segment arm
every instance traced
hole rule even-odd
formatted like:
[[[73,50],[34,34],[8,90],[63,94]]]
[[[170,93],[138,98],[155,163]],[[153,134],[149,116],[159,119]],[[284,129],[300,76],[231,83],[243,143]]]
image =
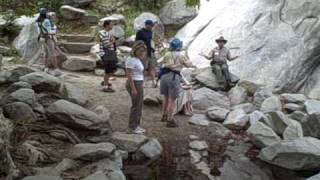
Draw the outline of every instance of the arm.
[[[131,93],[133,96],[137,95],[137,91],[132,77],[133,77],[133,70],[130,68],[126,68],[127,76],[131,91]]]

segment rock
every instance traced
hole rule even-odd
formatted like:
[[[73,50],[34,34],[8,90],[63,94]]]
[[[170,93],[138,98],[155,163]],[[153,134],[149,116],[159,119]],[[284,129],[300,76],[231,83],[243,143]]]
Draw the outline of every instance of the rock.
[[[95,173],[90,175],[83,179],[84,180],[109,180],[109,178],[101,171],[97,171],[99,172],[95,172]]]
[[[268,87],[263,87],[261,88],[254,94],[253,103],[255,105],[258,107],[260,107],[265,100],[266,99],[272,96],[272,89]]]
[[[303,137],[303,130],[301,124],[297,121],[293,120],[289,120],[289,124],[287,128],[285,130],[283,134],[284,141],[285,140],[293,140],[298,139]]]
[[[113,36],[115,37],[123,40],[124,37],[125,39],[125,31],[122,26],[118,25],[114,25],[116,26],[113,26],[112,33]]]
[[[3,105],[12,103],[17,102],[22,102],[27,104],[31,106],[32,107],[34,107],[36,102],[35,92],[31,89],[22,88],[8,95],[2,99],[1,104]]]
[[[95,113],[84,108],[80,106],[64,100],[59,100],[54,103],[47,109],[47,113],[49,120],[56,122],[61,123],[73,129],[76,128],[76,129],[91,130],[99,130],[103,127],[107,127],[106,128],[110,127],[110,124],[106,121],[101,118]]]
[[[305,105],[305,108],[306,110],[309,115],[314,114],[320,114],[320,101],[314,100],[307,100],[304,105]]]
[[[79,160],[89,161],[93,162],[102,159],[107,158],[112,156],[116,148],[114,144],[109,143],[91,144],[87,143],[85,144],[78,144],[74,146],[71,150],[71,152],[70,156],[72,159]]]
[[[147,142],[147,137],[143,135],[131,134],[127,134],[118,132],[114,132],[112,136],[112,143],[113,143],[119,148],[122,150],[124,150],[130,152],[128,153],[137,151],[143,144]]]
[[[93,71],[95,69],[96,65],[96,61],[95,61],[90,58],[83,57],[77,56],[72,56],[68,58],[68,60],[63,63],[63,68],[67,70],[74,71]]]
[[[197,15],[197,11],[195,7],[188,7],[186,4],[186,0],[174,0],[167,2],[165,6],[161,9],[160,14],[160,18],[164,25],[171,25],[180,27],[181,26],[189,22],[190,21]]]
[[[313,115],[309,115],[306,120],[301,121],[301,123],[303,130],[305,136],[309,136],[317,138],[320,138],[320,114],[311,114]]]
[[[156,157],[160,157],[161,153],[162,153],[163,149],[159,141],[158,140],[153,138],[154,139],[151,139],[146,143],[142,146],[140,148],[138,151],[142,153],[147,157],[151,159],[154,159]]]
[[[119,46],[118,48],[121,53],[125,53],[129,54],[132,50],[132,48],[127,46]]]
[[[37,116],[36,115],[33,111],[31,107],[29,105],[22,102],[13,102],[15,103],[8,104],[3,107],[5,117],[6,117],[17,122],[33,122],[37,120]]]
[[[250,114],[249,115],[249,119],[250,125],[252,125],[256,123],[257,122],[261,121],[261,120],[265,121],[265,119],[267,119],[266,115],[260,111],[255,111]]]
[[[264,119],[261,121],[273,129],[278,135],[282,135],[286,128],[288,127],[289,123],[289,119],[280,111],[274,111],[276,112],[271,112],[267,114],[267,119]]]
[[[110,20],[109,21],[124,23],[125,21],[125,16],[121,14],[113,14],[110,16],[105,17],[101,19],[100,20],[100,24],[102,25],[104,21]]]
[[[207,115],[200,114],[196,114],[194,115],[189,119],[189,123],[195,125],[203,126],[207,126],[209,125],[209,121],[207,117],[205,116]]]
[[[246,113],[251,113],[256,110],[256,107],[251,103],[243,103],[245,104],[240,104],[232,107],[231,110],[239,109],[243,109]]]
[[[192,140],[199,140],[201,138],[195,135],[189,135],[189,139]]]
[[[192,150],[189,150],[190,158],[191,158],[191,162],[192,164],[196,164],[200,162],[202,157],[200,153],[196,151]]]
[[[202,151],[207,149],[208,147],[207,143],[206,142],[206,141],[195,140],[195,141],[190,142],[189,145],[190,148],[198,151]]]
[[[228,0],[217,4],[215,1],[209,1],[201,2],[198,16],[179,31],[176,37],[180,38],[184,43],[190,59],[193,63],[199,67],[203,67],[208,66],[209,61],[199,55],[199,52],[208,52],[217,45],[213,40],[222,35],[229,40],[228,45],[235,48],[231,50],[232,54],[241,54],[240,58],[230,63],[230,70],[243,79],[246,79],[255,83],[265,84],[272,87],[277,87],[285,92],[297,92],[310,84],[306,94],[318,86],[319,74],[316,70],[318,66],[317,55],[313,52],[320,47],[319,33],[320,25],[312,26],[319,16],[318,12],[320,8],[317,2],[293,1],[286,1],[286,3],[261,1],[258,2],[253,0],[245,1],[240,1]],[[271,17],[270,10],[282,16]],[[226,19],[233,19],[233,21],[226,22]],[[237,32],[230,31],[237,28]],[[257,30],[248,34],[253,29]],[[310,15],[316,17],[310,19]],[[286,32],[286,36],[283,36],[283,32]],[[234,11],[230,12],[234,7]]]
[[[245,111],[241,109],[237,109],[232,111],[228,114],[228,115],[226,119],[223,123],[223,125],[230,129],[234,129],[243,128],[248,123],[249,119],[248,115],[244,112]]]
[[[31,73],[35,72],[35,70],[29,67],[25,66],[20,66],[10,71],[10,78],[9,76],[8,81],[12,83],[17,82],[19,81],[20,77],[24,76]]]
[[[39,175],[37,176],[31,176],[25,177],[21,180],[63,180],[63,179],[57,176],[51,176],[43,175]]]
[[[10,74],[11,76],[10,72],[6,71],[1,71],[0,74],[0,85],[9,83],[8,78],[9,80]]]
[[[35,174],[37,176],[41,175],[44,176],[42,175],[51,176],[55,176],[59,177],[61,173],[56,169],[53,167],[44,167],[42,168],[34,168]]]
[[[82,22],[83,22],[88,25],[95,25],[99,23],[99,17],[96,15],[85,14],[82,18]]]
[[[258,121],[250,126],[250,127],[247,131],[248,134],[252,143],[259,148],[264,148],[281,141],[281,138],[268,126],[263,123]]]
[[[139,30],[145,27],[145,21],[148,20],[152,20],[153,22],[157,22],[161,24],[162,24],[159,18],[159,17],[154,14],[146,12],[143,13],[139,15],[139,16],[135,18],[134,23],[134,28],[135,30]]]
[[[62,5],[64,6],[60,7],[60,12],[62,17],[67,20],[78,20],[84,17],[87,13],[85,10],[77,8],[75,8],[71,6],[67,5]]]
[[[272,96],[264,100],[261,106],[261,111],[265,113],[275,111],[281,111],[282,109],[282,105],[280,99],[276,96]]]
[[[272,145],[263,149],[262,150],[259,155],[260,159],[271,164],[275,165],[292,170],[310,170],[319,168],[320,164],[320,140],[310,137],[306,137],[298,139],[287,141],[283,141]]]
[[[114,76],[121,77],[125,77],[126,75],[126,73],[124,69],[117,69],[117,70],[114,74]]]
[[[223,122],[226,118],[227,116],[230,111],[226,109],[218,107],[212,107],[208,109],[207,114],[208,118],[211,120],[219,122]]]
[[[104,70],[100,69],[95,69],[95,73],[94,71],[95,75],[100,76],[104,76],[105,72]]]
[[[8,87],[7,92],[10,93],[11,93],[18,90],[23,88],[28,89],[32,89],[32,87],[29,83],[23,82],[17,82],[15,83],[14,83]]]
[[[296,111],[292,113],[287,117],[290,119],[297,120],[298,122],[302,122],[306,120],[307,118],[307,114],[303,113],[305,112],[298,111]]]
[[[313,176],[308,178],[308,179],[305,180],[320,180],[320,173],[318,174]]]
[[[214,90],[224,90],[224,87],[223,87],[217,82],[215,74],[213,73],[211,68],[207,68],[203,69],[200,69],[200,73],[195,76],[196,80],[207,87]],[[232,74],[231,75],[232,82],[236,83],[237,82],[239,81],[239,78]]]
[[[59,89],[61,85],[61,83],[59,79],[44,72],[34,72],[21,77],[20,76],[20,81],[24,82],[29,83],[36,92],[59,92]]]
[[[235,86],[235,87],[231,89],[228,93],[228,95],[230,99],[231,104],[232,106],[242,104],[246,102],[247,98],[247,93],[246,89],[242,88],[244,87],[239,86]]]
[[[216,137],[222,139],[223,139],[230,135],[232,132],[221,124],[216,122],[210,122],[208,129],[209,134],[214,137]]]
[[[284,107],[285,110],[290,113],[296,111],[300,111],[304,109],[304,107],[298,104],[288,103],[290,104],[285,104]]]
[[[101,105],[99,106],[97,106],[94,110],[95,113],[99,116],[101,116],[99,117],[105,120],[103,121],[107,121],[106,122],[110,120],[111,116],[111,114],[110,110]]]
[[[82,54],[93,53],[95,50],[94,45],[95,47],[95,43],[93,42],[85,43],[87,42],[61,42],[61,46],[65,49],[67,53],[72,54]],[[84,57],[84,61],[90,65],[91,67],[92,65],[93,64],[85,61],[85,60],[89,60],[91,58],[89,57]],[[77,59],[76,62],[78,63],[80,57],[78,56],[71,56],[71,58]],[[93,59],[92,57],[91,61],[95,61],[94,57]],[[90,48],[94,48],[92,49],[92,53]],[[92,54],[95,55],[97,54]],[[91,68],[90,66],[89,68]],[[82,57],[81,58],[82,60]],[[82,61],[81,62],[82,64]]]
[[[282,100],[286,103],[287,103],[302,104],[300,105],[304,104],[304,103],[307,99],[307,97],[303,94],[292,94],[284,93],[286,94],[281,94],[280,96]]]
[[[153,93],[148,93],[150,94],[145,95],[144,100],[144,104],[148,106],[158,106],[162,103],[159,101],[159,99],[158,95],[157,95]]]
[[[97,1],[95,0],[64,0],[63,3],[63,4],[68,5],[75,7],[84,7],[89,5]]]
[[[59,32],[59,38],[60,38],[66,41],[71,42],[81,42],[86,43],[93,42],[95,41],[95,37],[93,35],[89,34],[60,34]]]
[[[74,170],[80,165],[77,162],[71,159],[64,159],[54,168],[57,169],[58,172],[64,172],[70,170]]]
[[[69,101],[76,104],[83,106],[87,104],[88,102],[88,98],[86,94],[84,94],[84,93],[80,87],[77,87],[72,84],[68,83],[66,83],[65,82],[63,91],[62,93],[64,98]]]
[[[230,102],[228,98],[227,97],[212,90],[207,88],[200,88],[202,89],[195,90],[193,94],[193,107],[196,109],[201,110],[205,110],[214,106],[223,108],[228,109],[230,108]]]
[[[257,84],[253,82],[243,79],[241,79],[238,84],[238,86],[240,86],[244,88],[248,93],[248,95],[253,96],[262,86],[261,84]]]
[[[5,55],[10,55],[11,49],[12,48],[8,47],[0,45],[0,54]]]

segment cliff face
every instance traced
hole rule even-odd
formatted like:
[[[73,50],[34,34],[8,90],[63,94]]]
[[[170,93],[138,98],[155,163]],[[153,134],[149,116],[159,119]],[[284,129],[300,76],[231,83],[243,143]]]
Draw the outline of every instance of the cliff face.
[[[316,84],[319,84],[320,78],[316,74],[320,62],[319,58],[320,52],[320,24],[319,20],[320,14],[320,5],[318,0],[226,0],[222,1],[214,0],[203,0],[200,8],[199,15],[178,32],[177,36],[181,38],[185,41],[187,52],[191,59],[197,66],[202,67],[208,66],[208,62],[198,54],[201,52],[208,53],[215,45],[215,39],[222,35],[229,40],[228,47],[232,49],[232,54],[242,56],[236,61],[230,63],[231,71],[237,74],[243,79],[247,79],[258,83],[262,83],[288,91],[303,91],[308,94],[312,94],[320,99]]]

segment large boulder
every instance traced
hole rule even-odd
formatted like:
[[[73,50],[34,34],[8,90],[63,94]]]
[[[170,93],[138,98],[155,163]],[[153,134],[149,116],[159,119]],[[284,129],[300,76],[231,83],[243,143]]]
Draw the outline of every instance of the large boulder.
[[[224,88],[223,86],[219,85],[218,80],[217,82],[216,76],[212,71],[212,70],[210,67],[208,68],[201,69],[200,73],[197,74],[195,78],[196,78],[196,80],[205,86],[211,89],[216,90],[223,90]],[[232,74],[231,75],[232,82],[236,83],[237,82],[239,81],[239,78],[236,76]]]
[[[71,150],[70,156],[72,159],[79,160],[89,161],[93,162],[101,159],[108,158],[112,156],[116,148],[114,144],[109,143],[91,144],[88,143],[84,144],[78,144],[74,146]]]
[[[8,118],[15,121],[20,122],[27,122],[34,121],[38,118],[37,117],[30,106],[28,104],[21,102],[13,102],[15,103],[8,104],[3,107],[4,115]]]
[[[302,104],[304,104],[304,103],[307,99],[307,97],[303,94],[295,94],[283,93],[285,94],[281,94],[281,96],[280,96],[282,100],[286,103]]]
[[[202,114],[195,114],[189,119],[189,123],[195,125],[204,126],[208,126],[209,124],[209,120],[206,115]]]
[[[223,125],[230,129],[235,129],[242,128],[246,126],[249,120],[249,118],[247,114],[246,114],[244,110],[240,109],[236,109],[236,110],[231,111],[228,115],[226,119],[223,123]]]
[[[11,93],[20,89],[24,88],[28,89],[32,89],[32,87],[29,83],[23,82],[17,82],[15,83],[14,83],[8,87],[7,92],[10,93]]]
[[[293,120],[289,120],[289,124],[287,128],[285,130],[283,134],[283,139],[286,140],[292,140],[302,138],[304,136],[302,126],[298,121]]]
[[[268,87],[262,87],[258,89],[254,94],[253,101],[254,105],[257,105],[255,106],[260,107],[261,105],[264,101],[266,99],[272,96],[273,94],[272,89]]]
[[[202,88],[195,91],[194,90],[193,97],[193,105],[195,109],[201,110],[205,110],[209,108],[214,106],[223,108],[228,109],[230,108],[230,102],[228,98],[228,97],[225,96],[208,88]]]
[[[114,132],[112,136],[112,140],[111,140],[116,146],[122,150],[128,151],[129,152],[133,152],[137,151],[140,147],[148,141],[147,137],[143,135],[131,134],[122,133],[118,132]]]
[[[62,66],[63,66],[64,69],[72,71],[93,71],[96,67],[96,61],[95,61],[91,58],[82,57],[78,56],[70,56],[67,61],[64,62]]]
[[[135,30],[139,30],[145,27],[145,21],[148,20],[153,20],[151,21],[156,22],[161,23],[161,22],[158,16],[154,14],[147,12],[145,12],[139,15],[139,16],[135,18],[134,23],[134,28]]]
[[[62,17],[67,20],[78,20],[84,17],[87,13],[85,10],[77,8],[67,5],[63,5],[60,9],[60,12]]]
[[[1,104],[3,105],[12,103],[17,102],[22,102],[29,105],[29,106],[34,107],[36,103],[36,99],[35,92],[31,89],[22,88],[6,96],[1,100]]]
[[[236,105],[231,108],[231,110],[239,109],[243,109],[245,112],[249,114],[250,113],[255,112],[253,111],[257,110],[256,106],[255,106],[251,103],[246,103],[242,104]]]
[[[71,102],[78,104],[82,106],[86,105],[88,102],[88,98],[86,94],[85,95],[81,88],[69,83],[65,83],[64,86],[63,92],[62,92],[65,99]]]
[[[215,121],[219,122],[223,122],[226,118],[228,114],[230,111],[224,108],[216,107],[212,107],[207,110],[207,115],[209,119]]]
[[[247,93],[246,89],[240,86],[235,86],[235,87],[231,89],[228,93],[228,95],[230,99],[231,105],[237,105],[245,103],[248,97],[247,96],[248,93]]]
[[[295,140],[285,141],[280,142],[272,145],[263,149],[262,150],[259,155],[260,159],[269,163],[285,168],[293,170],[311,170],[316,169],[320,167],[320,140],[314,138],[308,137],[300,138]]]
[[[29,83],[36,92],[59,92],[60,86],[61,86],[61,82],[59,79],[44,72],[34,72],[21,77],[20,76],[20,81],[24,82]]]
[[[280,100],[277,96],[273,95],[275,96],[272,96],[264,100],[261,106],[261,109],[260,110],[265,113],[275,111],[281,111],[282,109],[282,104]]]
[[[267,118],[262,119],[263,124],[264,123],[273,129],[278,135],[282,135],[283,133],[290,123],[289,120],[285,114],[280,111],[274,111],[276,112],[271,112],[267,114]]]
[[[97,131],[101,129],[103,127],[110,127],[110,126],[109,122],[104,120],[99,116],[95,113],[84,108],[80,106],[64,100],[59,100],[54,103],[47,109],[47,113],[49,120],[60,123],[64,124],[69,127],[73,129],[93,130]]]
[[[150,139],[149,141],[142,146],[140,147],[139,152],[143,153],[145,156],[151,159],[153,159],[157,157],[160,157],[161,154],[163,149],[160,143],[157,139]]]
[[[209,62],[203,57],[199,55],[199,52],[207,53],[216,46],[215,39],[223,34],[225,38],[229,39],[228,46],[232,47],[231,54],[241,54],[240,58],[230,63],[230,70],[240,77],[256,83],[269,85],[290,92],[296,92],[310,83],[310,87],[306,93],[310,92],[314,87],[318,85],[319,77],[312,76],[318,68],[318,60],[320,42],[319,33],[320,25],[315,23],[319,17],[319,13],[320,6],[317,0],[299,1],[301,0],[281,1],[231,0],[224,1],[201,1],[199,15],[178,32],[177,37],[181,38],[185,42],[189,57],[193,63],[199,67],[203,67],[208,66]],[[312,81],[310,77],[315,77]]]
[[[311,115],[312,114],[320,114],[320,101],[316,100],[307,100],[304,105],[305,105],[305,110],[306,108],[307,113]]]
[[[309,115],[305,120],[301,121],[301,123],[303,130],[305,136],[309,136],[317,138],[320,138],[320,114],[311,114],[313,115]]]
[[[263,123],[261,122],[256,122],[247,130],[248,136],[249,134],[250,139],[254,145],[260,148],[263,148],[269,146],[278,142],[281,141],[281,138],[269,127]]]
[[[166,4],[161,10],[160,14],[160,18],[164,25],[168,25],[177,26],[179,27],[187,23],[193,19],[197,14],[197,11],[195,7],[188,7],[186,4],[186,0],[173,0],[166,3]]]
[[[10,71],[10,75],[8,79],[8,81],[12,83],[17,82],[19,81],[20,77],[21,77],[28,74],[35,72],[35,70],[27,66],[20,66]]]
[[[68,5],[75,7],[84,7],[89,5],[97,1],[95,0],[64,0],[63,3],[63,4]]]
[[[209,126],[208,127],[208,134],[209,132],[210,136],[212,136],[218,139],[224,139],[231,135],[232,134],[231,130],[230,130],[225,127],[220,123],[216,122],[210,122]]]

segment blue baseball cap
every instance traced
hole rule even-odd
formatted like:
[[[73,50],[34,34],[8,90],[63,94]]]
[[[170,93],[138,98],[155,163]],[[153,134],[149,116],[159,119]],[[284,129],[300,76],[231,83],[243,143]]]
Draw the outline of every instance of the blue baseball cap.
[[[145,22],[145,26],[146,25],[154,26],[155,23],[151,20],[146,20]]]
[[[39,15],[43,15],[47,14],[48,10],[45,8],[40,8],[39,13],[41,14]]]
[[[174,38],[170,43],[170,50],[173,51],[180,51],[181,50],[183,46],[183,42],[178,38]]]

